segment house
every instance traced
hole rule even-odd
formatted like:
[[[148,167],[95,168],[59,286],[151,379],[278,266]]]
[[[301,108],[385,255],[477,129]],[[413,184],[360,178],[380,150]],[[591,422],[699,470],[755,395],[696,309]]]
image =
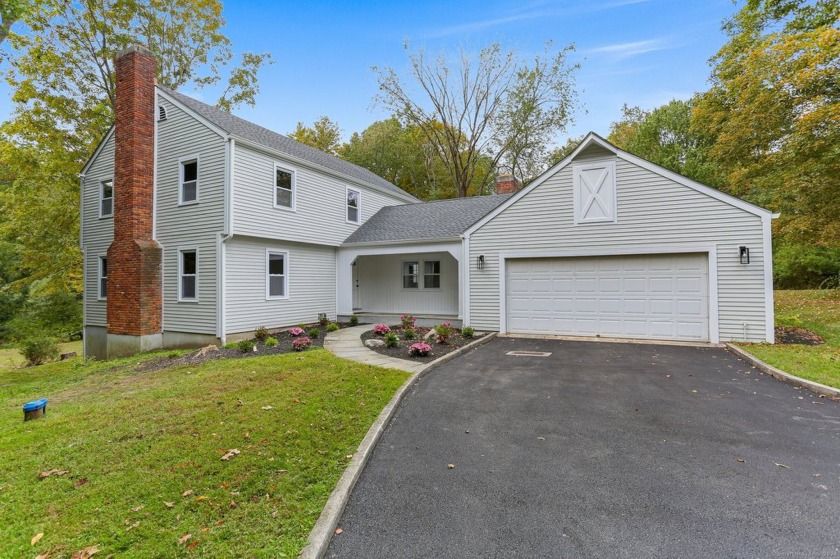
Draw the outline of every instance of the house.
[[[368,321],[408,312],[436,321],[447,320],[501,333],[546,334],[719,342],[728,340],[773,341],[773,314],[770,212],[690,180],[620,150],[592,133],[570,155],[521,191],[510,177],[501,177],[494,196],[423,203],[373,173],[155,84],[155,61],[145,47],[131,47],[118,56],[115,123],[82,171],[81,245],[84,255],[84,327],[86,355],[108,358],[147,349],[220,343],[249,336],[259,325],[273,328],[313,322],[320,312],[334,319],[356,314]]]

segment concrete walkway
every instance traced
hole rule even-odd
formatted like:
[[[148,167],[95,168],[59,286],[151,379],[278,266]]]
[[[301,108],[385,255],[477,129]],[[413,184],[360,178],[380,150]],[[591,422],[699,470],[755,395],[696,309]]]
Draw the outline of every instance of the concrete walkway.
[[[375,352],[365,346],[360,337],[365,332],[374,328],[372,323],[358,326],[341,329],[328,334],[324,340],[324,348],[330,351],[338,357],[370,365],[401,370],[412,373],[417,373],[429,364],[390,357]]]

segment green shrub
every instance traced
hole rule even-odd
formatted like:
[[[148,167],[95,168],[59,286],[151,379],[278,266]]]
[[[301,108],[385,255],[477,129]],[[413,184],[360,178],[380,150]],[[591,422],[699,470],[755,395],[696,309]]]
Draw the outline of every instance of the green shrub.
[[[307,336],[312,339],[316,339],[320,336],[320,332],[319,328],[315,327],[311,328],[307,331]]]
[[[403,335],[403,339],[408,340],[412,340],[416,338],[417,334],[416,329],[409,327],[404,328],[402,334]]]
[[[254,345],[252,341],[247,339],[239,342],[236,347],[242,354],[247,353],[253,351]]]
[[[239,344],[236,342],[229,342],[225,344],[224,348],[227,349],[237,349]]]
[[[254,332],[254,338],[261,342],[263,342],[269,337],[269,333],[268,329],[264,326],[259,326]]]
[[[176,351],[171,351],[167,354],[167,358],[171,359],[175,359],[179,357],[180,357],[180,352]]]
[[[339,324],[335,323],[328,323],[326,327],[326,331],[329,332],[333,332],[339,330],[340,328]]]
[[[21,344],[20,352],[27,361],[28,365],[40,365],[58,358],[60,353],[59,347],[52,338],[44,337],[34,337],[26,340]]]
[[[387,332],[384,337],[384,343],[386,347],[396,347],[398,344],[398,339],[397,335],[393,332]]]
[[[325,326],[330,322],[326,313],[319,313],[318,317],[318,321],[319,325],[324,326]]]
[[[354,314],[350,316],[349,321],[350,326],[357,326],[359,323],[359,319],[357,315]]]
[[[279,342],[276,338],[272,337],[269,337],[265,339],[264,344],[267,348],[269,348],[277,346]]]
[[[475,332],[474,328],[467,326],[461,328],[461,335],[466,338],[470,338],[474,337]]]

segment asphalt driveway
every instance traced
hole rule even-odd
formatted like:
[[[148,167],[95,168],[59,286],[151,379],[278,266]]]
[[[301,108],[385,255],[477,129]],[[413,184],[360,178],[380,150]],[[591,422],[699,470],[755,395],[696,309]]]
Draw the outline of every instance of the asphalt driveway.
[[[723,349],[550,340],[497,339],[429,373],[415,385],[384,434],[351,497],[327,556],[344,558],[475,557],[840,557],[840,405],[761,374]],[[551,352],[550,357],[517,357],[505,355],[510,350]]]

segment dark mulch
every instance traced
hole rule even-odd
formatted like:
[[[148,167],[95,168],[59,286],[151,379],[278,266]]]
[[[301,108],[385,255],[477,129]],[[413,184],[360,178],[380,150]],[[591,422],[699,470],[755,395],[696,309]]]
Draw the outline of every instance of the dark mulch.
[[[376,352],[391,357],[420,362],[430,362],[467,344],[484,335],[477,332],[473,338],[464,338],[458,330],[454,330],[447,344],[441,344],[434,340],[434,335],[428,339],[423,338],[433,329],[416,326],[417,338],[412,340],[403,340],[402,335],[402,328],[398,326],[390,326],[391,330],[398,335],[399,341],[397,347],[381,347],[369,348]],[[424,341],[432,347],[432,351],[425,357],[413,356],[409,354],[409,347],[413,344]],[[383,336],[377,335],[371,329],[360,336],[363,341],[369,339],[383,339]]]
[[[775,326],[775,341],[779,344],[797,344],[814,346],[825,344],[824,339],[819,335],[811,331],[804,328],[784,326]]]
[[[269,335],[278,340],[278,345],[271,347],[266,347],[263,342],[253,339],[251,340],[257,351],[241,352],[238,347],[210,349],[204,348],[186,354],[173,357],[163,357],[143,362],[136,370],[142,372],[155,371],[169,367],[185,365],[197,365],[212,360],[225,358],[230,359],[235,359],[288,353],[293,351],[292,346],[293,342],[296,338],[289,334],[288,329],[272,331]],[[315,325],[305,328],[305,330],[315,327],[319,329],[319,336],[315,338],[310,337],[311,343],[310,348],[323,346],[324,337],[328,334],[325,326]],[[342,328],[348,326],[345,324],[339,324]]]

